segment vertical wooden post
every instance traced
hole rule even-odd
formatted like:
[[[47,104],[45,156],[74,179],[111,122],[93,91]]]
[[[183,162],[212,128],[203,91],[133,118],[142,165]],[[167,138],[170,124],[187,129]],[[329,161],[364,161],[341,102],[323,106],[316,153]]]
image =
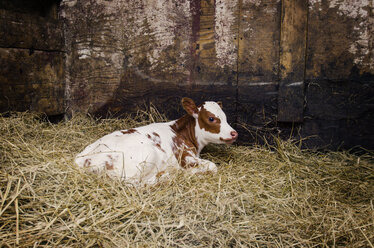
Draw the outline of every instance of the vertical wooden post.
[[[303,122],[304,97],[304,83],[307,34],[308,5],[308,1],[302,0],[282,0],[280,46],[280,79],[278,99],[278,121],[283,122]]]

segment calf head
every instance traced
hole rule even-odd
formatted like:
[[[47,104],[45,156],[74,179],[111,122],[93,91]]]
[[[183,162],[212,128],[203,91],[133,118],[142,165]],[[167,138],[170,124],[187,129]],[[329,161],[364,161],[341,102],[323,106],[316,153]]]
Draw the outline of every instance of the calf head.
[[[196,119],[196,123],[195,130],[196,140],[203,146],[209,143],[222,144],[232,144],[238,138],[238,133],[227,123],[227,119],[225,114],[222,109],[222,102],[216,102],[208,101],[199,106],[196,106],[193,100],[186,97],[182,99],[182,105],[188,114],[192,116]]]

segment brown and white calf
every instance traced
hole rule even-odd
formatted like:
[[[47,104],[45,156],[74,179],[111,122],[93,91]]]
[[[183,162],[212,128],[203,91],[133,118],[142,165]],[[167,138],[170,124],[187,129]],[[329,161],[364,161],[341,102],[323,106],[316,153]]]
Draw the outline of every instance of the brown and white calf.
[[[155,123],[145,126],[126,130],[116,131],[101,138],[85,148],[82,152],[77,155],[75,161],[78,166],[88,168],[89,170],[97,172],[105,170],[109,176],[119,178],[129,183],[137,185],[142,185],[146,184],[151,185],[157,183],[161,177],[165,177],[168,173],[168,169],[173,168],[181,168],[189,170],[193,173],[216,172],[217,168],[213,162],[199,158],[200,151],[209,143],[222,144],[231,144],[237,139],[238,134],[227,122],[226,116],[222,109],[222,104],[210,101],[205,102],[201,105],[197,107],[192,99],[188,98],[182,98],[182,105],[187,113],[180,119],[164,123]]]

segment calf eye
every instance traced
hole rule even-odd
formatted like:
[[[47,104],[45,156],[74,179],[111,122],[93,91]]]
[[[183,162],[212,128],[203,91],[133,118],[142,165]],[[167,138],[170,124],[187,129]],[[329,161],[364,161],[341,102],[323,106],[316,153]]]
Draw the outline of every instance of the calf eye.
[[[212,122],[214,122],[215,118],[214,120],[214,117],[209,117],[209,121]]]

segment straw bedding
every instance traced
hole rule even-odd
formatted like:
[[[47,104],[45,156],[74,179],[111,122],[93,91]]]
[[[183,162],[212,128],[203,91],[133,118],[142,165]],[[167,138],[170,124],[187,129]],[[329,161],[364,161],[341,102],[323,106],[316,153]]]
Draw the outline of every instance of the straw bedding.
[[[359,156],[344,152],[320,153],[300,150],[297,143],[279,140],[277,146],[209,146],[201,156],[218,163],[219,171],[214,175],[189,175],[180,171],[168,182],[155,186],[136,189],[102,175],[84,173],[74,166],[73,157],[86,146],[101,136],[115,130],[138,126],[164,118],[151,108],[151,111],[122,119],[109,119],[97,120],[88,117],[78,116],[58,124],[47,123],[42,116],[27,113],[16,113],[8,117],[0,117],[0,247],[28,246],[41,247],[239,247],[331,247],[335,246],[362,247],[374,247],[374,155],[369,152]]]

